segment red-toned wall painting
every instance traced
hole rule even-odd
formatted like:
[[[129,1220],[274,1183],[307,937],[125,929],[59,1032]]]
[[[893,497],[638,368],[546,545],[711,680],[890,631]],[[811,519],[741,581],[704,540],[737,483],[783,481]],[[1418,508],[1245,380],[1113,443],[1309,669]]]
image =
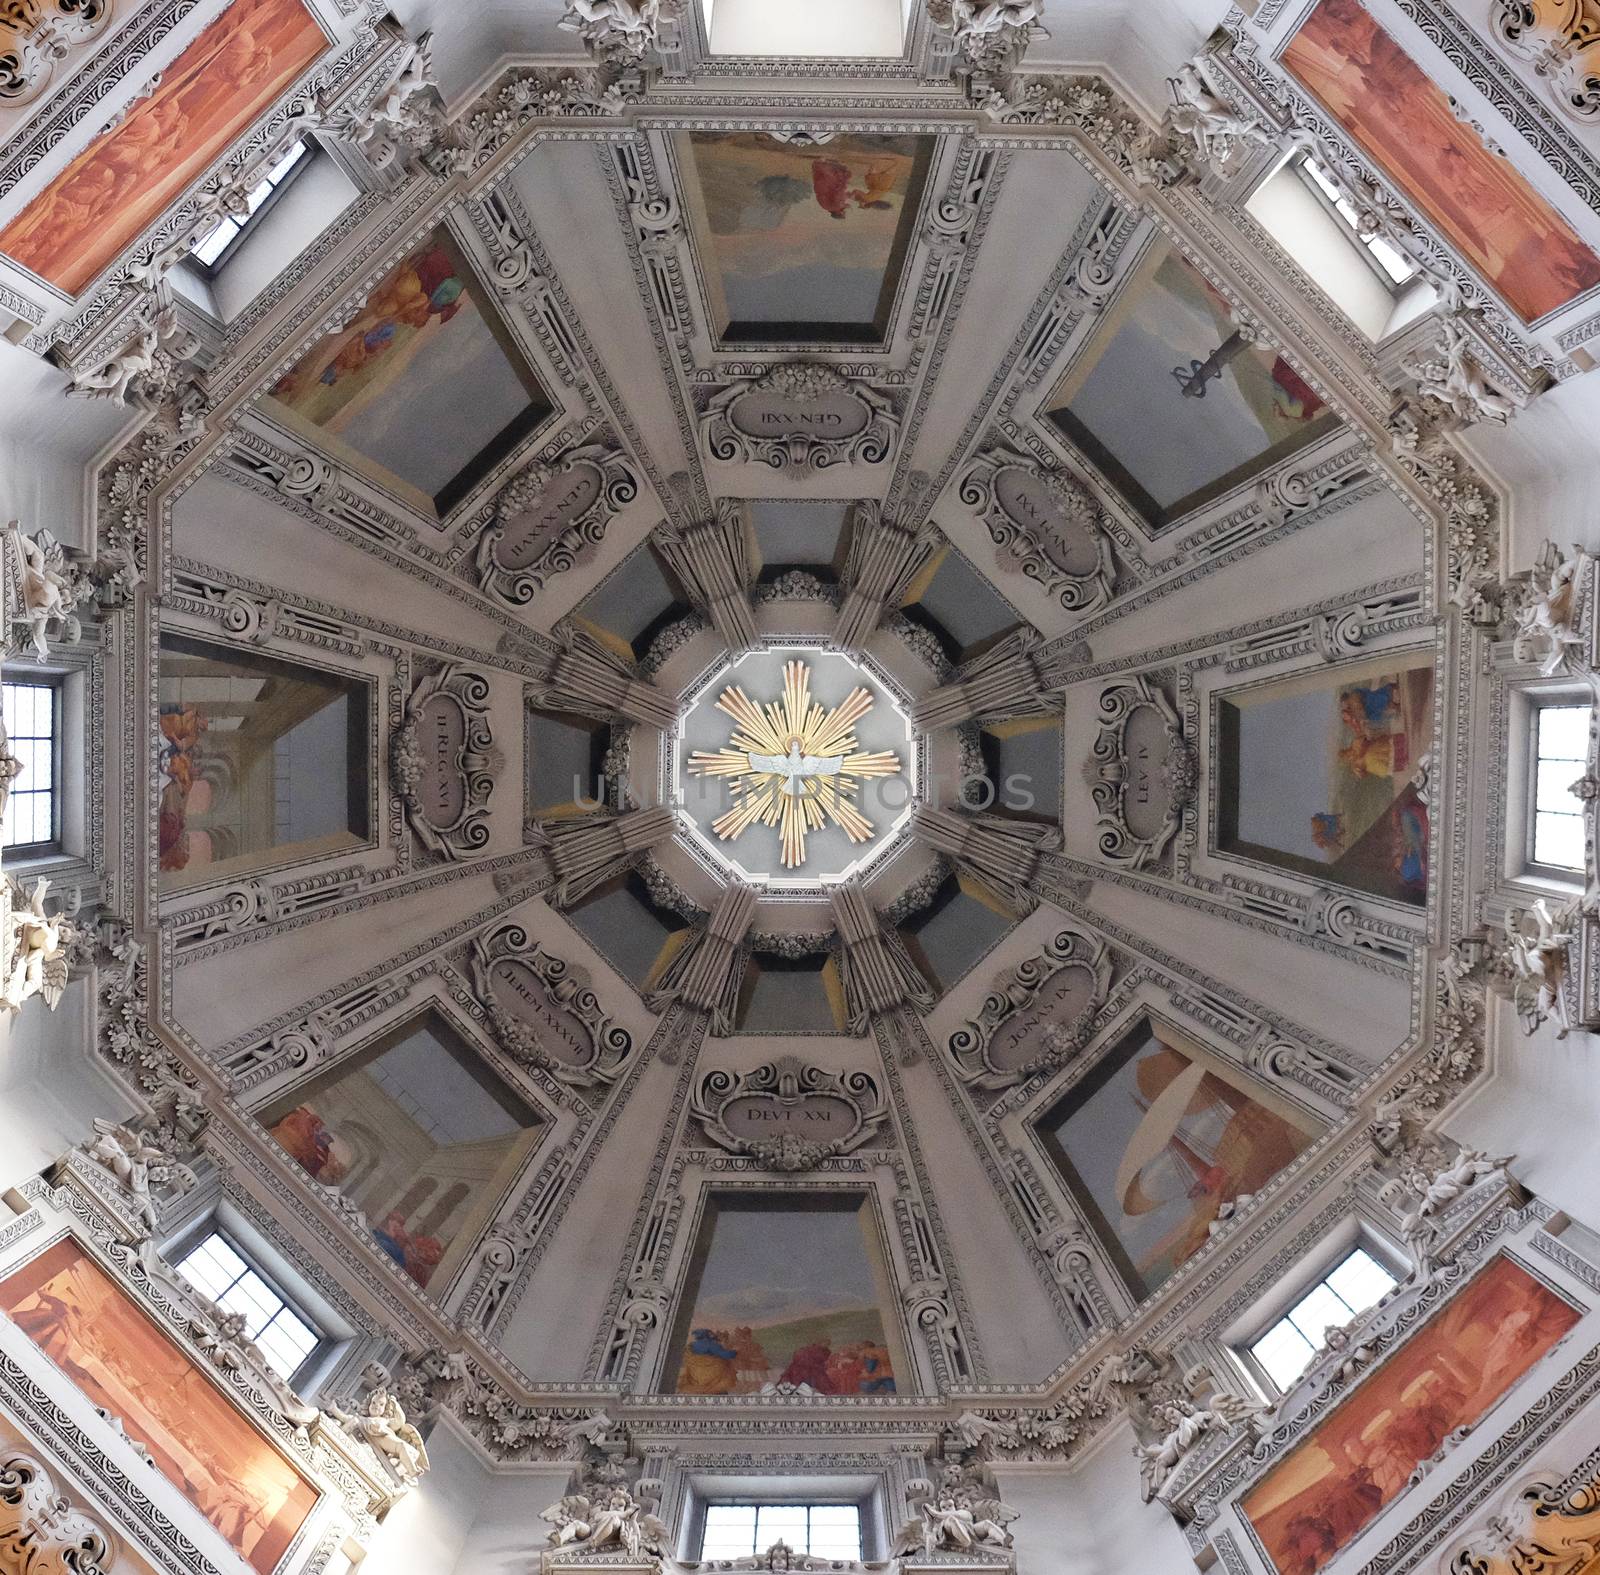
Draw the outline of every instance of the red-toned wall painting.
[[[129,1436],[149,1449],[156,1465],[261,1575],[273,1570],[318,1501],[318,1491],[217,1389],[212,1378],[168,1339],[76,1242],[69,1237],[0,1283],[0,1307],[91,1402],[120,1418]]]
[[[120,123],[94,140],[0,234],[0,251],[68,294],[78,294],[219,155],[329,45],[325,34],[300,0],[237,0],[193,41],[167,70],[155,92],[137,104]]]
[[[1356,0],[1321,0],[1286,47],[1281,62],[1318,100],[1380,168],[1403,189],[1525,322],[1533,322],[1600,284],[1600,258],[1506,160],[1491,154],[1471,128],[1455,117],[1450,99]]]
[[[1403,1491],[1415,1467],[1435,1453],[1452,1430],[1476,1423],[1579,1319],[1582,1314],[1509,1258],[1498,1257],[1342,1403],[1242,1500],[1241,1506],[1281,1575],[1315,1575]]]

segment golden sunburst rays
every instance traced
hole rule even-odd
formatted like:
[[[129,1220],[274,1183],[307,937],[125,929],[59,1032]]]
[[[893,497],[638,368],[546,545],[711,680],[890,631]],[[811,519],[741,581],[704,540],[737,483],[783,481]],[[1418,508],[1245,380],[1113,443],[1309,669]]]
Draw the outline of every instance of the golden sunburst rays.
[[[875,704],[871,692],[860,686],[830,711],[810,698],[810,665],[798,660],[785,663],[783,699],[759,707],[737,685],[724,690],[715,705],[736,723],[730,746],[716,752],[694,751],[688,764],[692,774],[730,777],[737,801],[711,827],[722,841],[734,840],[755,823],[779,827],[782,865],[793,870],[805,862],[807,834],[830,821],[840,827],[853,844],[867,841],[876,829],[851,800],[864,779],[893,775],[901,770],[901,759],[890,751],[860,752],[852,728]]]

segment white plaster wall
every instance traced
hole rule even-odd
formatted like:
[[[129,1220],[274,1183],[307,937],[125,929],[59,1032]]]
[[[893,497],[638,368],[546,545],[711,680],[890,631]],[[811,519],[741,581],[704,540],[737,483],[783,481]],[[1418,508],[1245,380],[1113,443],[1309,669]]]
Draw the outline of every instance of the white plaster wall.
[[[94,1117],[122,1117],[134,1107],[92,1056],[91,1041],[94,1000],[90,983],[80,978],[70,983],[57,1010],[51,1014],[37,998],[0,1026],[0,1190],[13,1187],[53,1162],[68,1148],[92,1135]]]
[[[1186,1575],[1195,1565],[1183,1536],[1165,1509],[1141,1502],[1131,1430],[1121,1423],[1083,1461],[1068,1471],[1039,1467],[999,1468],[997,1475],[1002,1500],[1022,1513],[1015,1525],[1019,1575]]]
[[[472,1564],[457,1564],[491,1485],[491,1475],[481,1459],[451,1427],[436,1426],[427,1441],[431,1469],[418,1486],[390,1511],[370,1544],[367,1558],[358,1566],[362,1575],[445,1575],[452,1570],[477,1570]],[[523,1568],[531,1567],[525,1555]]]

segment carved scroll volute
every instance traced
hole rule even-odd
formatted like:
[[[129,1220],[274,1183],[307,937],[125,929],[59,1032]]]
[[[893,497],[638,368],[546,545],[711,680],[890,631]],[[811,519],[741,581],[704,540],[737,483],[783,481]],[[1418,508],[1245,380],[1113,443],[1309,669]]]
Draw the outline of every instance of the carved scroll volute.
[[[768,1168],[786,1171],[806,1170],[863,1145],[881,1128],[887,1114],[876,1079],[864,1071],[833,1073],[791,1056],[744,1074],[715,1069],[700,1079],[690,1109],[710,1140],[730,1153],[752,1157]]]
[[[93,1575],[112,1569],[116,1556],[116,1543],[103,1526],[60,1494],[50,1473],[40,1461],[20,1450],[10,1449],[0,1453],[0,1558],[6,1558],[5,1569],[15,1569],[22,1575]]]
[[[1097,822],[1098,852],[1111,863],[1134,868],[1147,867],[1162,856],[1182,822],[1183,811],[1195,798],[1198,775],[1197,756],[1184,737],[1181,721],[1164,695],[1140,676],[1113,684],[1102,692],[1099,708],[1100,731],[1093,745],[1088,771],[1092,795],[1101,813]]]
[[[1577,121],[1592,125],[1600,114],[1600,8],[1590,0],[1492,0],[1489,18],[1490,34],[1512,55],[1529,63],[1547,81],[1556,104]]]
[[[1112,958],[1103,940],[1075,926],[1066,928],[1000,978],[975,1017],[951,1035],[947,1044],[962,1079],[975,1088],[989,1092],[1007,1088],[1067,1062],[1089,1040],[1094,1017],[1106,1000],[1112,980]]]
[[[484,676],[453,664],[420,682],[407,703],[402,724],[394,738],[391,749],[394,789],[402,800],[411,829],[431,852],[453,860],[481,851],[489,842],[488,806],[494,782],[504,762],[494,745],[487,712],[490,685]]]
[[[1048,470],[1003,449],[991,449],[980,455],[961,483],[959,496],[984,519],[1002,567],[1019,569],[1069,610],[1085,612],[1099,609],[1111,596],[1115,570],[1111,545],[1101,510],[1087,491],[1061,472]]]
[[[544,950],[521,925],[508,924],[472,942],[471,969],[475,991],[489,1016],[496,1038],[511,1057],[545,1071],[558,1081],[580,1087],[609,1085],[620,1075],[633,1049],[633,1035],[610,1019],[584,973]]]
[[[761,377],[732,386],[713,398],[699,416],[709,458],[727,463],[760,462],[781,470],[818,470],[837,463],[878,464],[889,457],[898,429],[898,418],[889,399],[862,382],[850,379],[825,364],[804,362],[779,365]]]
[[[525,606],[553,578],[583,560],[602,542],[611,517],[638,497],[638,481],[621,453],[608,445],[594,444],[568,451],[555,465],[535,463],[508,483],[495,500],[492,516],[479,538],[474,561],[480,585],[512,606]]]

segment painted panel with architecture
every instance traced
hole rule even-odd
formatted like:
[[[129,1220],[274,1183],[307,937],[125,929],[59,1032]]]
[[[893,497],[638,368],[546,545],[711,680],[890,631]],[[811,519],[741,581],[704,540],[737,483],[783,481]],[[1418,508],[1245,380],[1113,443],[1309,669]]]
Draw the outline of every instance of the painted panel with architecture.
[[[370,686],[363,680],[167,632],[161,636],[159,666],[159,882],[162,892],[186,889],[285,863],[331,855],[366,844],[370,831]]]
[[[1251,1091],[1243,1074],[1209,1055],[1161,1021],[1149,1018],[1135,1028],[1039,1122],[1039,1133],[1073,1195],[1132,1290],[1141,1298],[1148,1296],[1207,1243],[1210,1226],[1225,1205],[1259,1190],[1313,1142],[1310,1121],[1267,1102],[1267,1096]]]
[[[1093,336],[1047,402],[1043,414],[1108,480],[1152,529],[1159,529],[1253,478],[1336,427],[1339,419],[1285,358],[1273,349],[1248,343],[1233,320],[1231,304],[1197,269],[1164,242],[1151,247],[1107,309]],[[1162,442],[1149,442],[1153,430],[1162,433]]]
[[[1580,1320],[1581,1313],[1508,1257],[1500,1256],[1368,1378],[1243,1498],[1241,1507],[1281,1575],[1315,1575],[1404,1491],[1416,1467],[1435,1454],[1455,1430],[1476,1424],[1511,1387]]]
[[[1526,323],[1540,319],[1600,285],[1600,258],[1502,154],[1487,148],[1453,101],[1356,0],[1321,0],[1283,50],[1282,62],[1380,169],[1408,195],[1448,241]]]
[[[910,135],[837,135],[821,147],[793,145],[756,132],[690,132],[677,143],[690,222],[717,335],[727,343],[777,342],[876,343],[886,339],[894,296],[912,243],[935,138]]]
[[[148,1449],[157,1469],[182,1491],[252,1567],[263,1575],[273,1570],[318,1501],[318,1491],[268,1439],[216,1388],[213,1378],[169,1339],[75,1240],[64,1239],[0,1283],[0,1308],[94,1404],[120,1419],[129,1437]]]
[[[154,91],[134,104],[121,121],[95,139],[0,234],[0,252],[68,294],[77,295],[175,199],[326,50],[329,40],[301,0],[234,0],[221,16],[201,33],[156,80]]]
[[[439,228],[376,285],[350,324],[318,341],[273,387],[267,402],[269,412],[299,435],[387,486],[421,511],[443,517],[552,413],[551,402],[448,231]]]
[[[860,1195],[802,1194],[755,1197],[721,1194],[708,1204],[687,1282],[686,1310],[680,1314],[666,1373],[666,1388],[681,1394],[753,1394],[774,1383],[805,1384],[823,1395],[888,1394],[896,1392],[899,1366],[882,1309],[889,1304],[886,1278],[870,1207]]]
[[[362,1211],[380,1248],[418,1285],[445,1284],[538,1142],[539,1117],[495,1077],[446,1022],[431,1014],[392,1031],[362,1053],[274,1105],[260,1117],[277,1143],[315,1180],[334,1189]]]
[[[1270,683],[1223,697],[1217,706],[1217,851],[1249,857],[1298,874],[1418,907],[1426,902],[1430,813],[1420,794],[1433,730],[1433,672],[1430,658],[1410,656]]]

